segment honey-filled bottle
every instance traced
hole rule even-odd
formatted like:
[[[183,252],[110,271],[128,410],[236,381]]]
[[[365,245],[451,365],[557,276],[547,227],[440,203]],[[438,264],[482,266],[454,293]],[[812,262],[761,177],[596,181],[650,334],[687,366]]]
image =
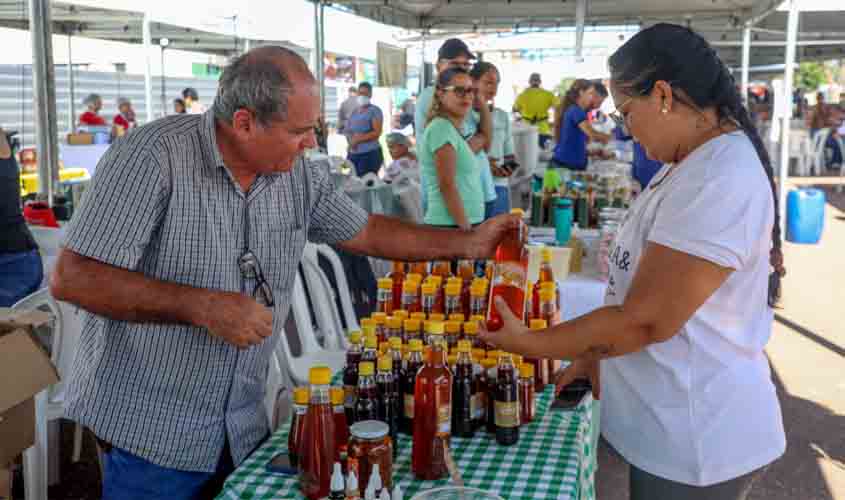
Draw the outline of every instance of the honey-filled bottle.
[[[525,310],[525,292],[527,279],[528,255],[525,237],[524,222],[520,222],[519,228],[512,231],[502,240],[497,248],[495,259],[495,268],[488,302],[487,327],[494,332],[503,326],[502,319],[495,304],[495,297],[503,298],[515,316],[523,321]],[[525,215],[521,209],[512,209],[511,214]]]
[[[496,381],[496,390],[494,407],[495,415],[496,440],[498,444],[505,446],[515,445],[519,439],[520,416],[519,407],[517,374],[510,354],[504,353],[500,355]]]
[[[451,430],[452,375],[446,365],[445,342],[439,341],[432,346],[426,363],[417,375],[415,387],[412,462],[412,471],[417,479],[430,480],[441,479],[448,474],[446,463],[446,449],[449,445]]]

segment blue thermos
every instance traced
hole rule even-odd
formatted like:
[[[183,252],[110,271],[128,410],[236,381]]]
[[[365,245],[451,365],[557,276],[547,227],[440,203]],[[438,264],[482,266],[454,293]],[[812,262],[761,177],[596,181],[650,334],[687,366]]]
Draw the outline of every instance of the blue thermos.
[[[573,218],[573,208],[572,199],[561,197],[556,200],[553,214],[555,229],[555,238],[557,245],[561,246],[565,245],[569,242],[571,235],[571,230]]]
[[[810,188],[793,189],[787,195],[786,238],[789,242],[804,244],[817,244],[820,240],[824,225],[826,196],[822,190]]]

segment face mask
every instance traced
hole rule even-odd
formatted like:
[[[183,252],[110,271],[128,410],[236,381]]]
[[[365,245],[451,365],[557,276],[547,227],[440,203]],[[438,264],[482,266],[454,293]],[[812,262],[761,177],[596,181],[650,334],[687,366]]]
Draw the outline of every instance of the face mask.
[[[364,96],[358,96],[357,98],[359,106],[364,107],[369,105],[370,103],[370,97]]]

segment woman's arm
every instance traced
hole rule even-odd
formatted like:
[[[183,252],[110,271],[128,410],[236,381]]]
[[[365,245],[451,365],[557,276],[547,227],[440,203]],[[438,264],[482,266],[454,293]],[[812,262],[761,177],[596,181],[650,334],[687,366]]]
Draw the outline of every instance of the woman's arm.
[[[373,118],[371,124],[373,131],[361,134],[357,134],[353,135],[353,140],[355,144],[373,141],[377,141],[380,137],[382,133],[383,120],[378,118]]]
[[[579,124],[579,127],[591,140],[600,142],[605,143],[609,142],[612,138],[610,135],[596,131],[586,119]]]
[[[471,226],[466,216],[462,200],[459,193],[456,180],[457,160],[456,150],[452,145],[447,143],[435,151],[434,157],[437,174],[437,178],[438,186],[446,206],[456,225],[463,229],[470,229]]]
[[[548,357],[571,360],[595,360],[619,356],[638,351],[651,344],[666,341],[673,337],[701,306],[730,276],[732,269],[649,241],[643,255],[624,303],[618,306],[606,306],[586,315],[540,332],[528,333],[522,322],[506,311],[505,327],[495,332],[481,331],[482,338],[504,350],[534,357]],[[496,303],[500,311],[508,306]]]

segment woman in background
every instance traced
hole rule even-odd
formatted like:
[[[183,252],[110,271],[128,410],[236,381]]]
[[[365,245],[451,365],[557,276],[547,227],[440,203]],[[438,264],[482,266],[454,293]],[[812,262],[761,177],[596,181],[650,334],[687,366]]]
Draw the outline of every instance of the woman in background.
[[[569,88],[555,114],[555,125],[554,129],[557,140],[553,158],[553,166],[567,168],[571,170],[585,170],[587,166],[587,141],[591,140],[606,143],[611,139],[609,135],[594,130],[588,120],[587,114],[592,108],[592,103],[597,100],[596,93],[593,82],[578,78]]]

